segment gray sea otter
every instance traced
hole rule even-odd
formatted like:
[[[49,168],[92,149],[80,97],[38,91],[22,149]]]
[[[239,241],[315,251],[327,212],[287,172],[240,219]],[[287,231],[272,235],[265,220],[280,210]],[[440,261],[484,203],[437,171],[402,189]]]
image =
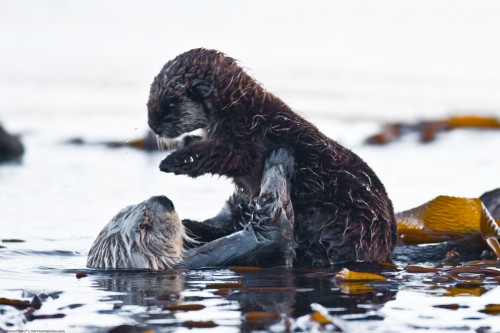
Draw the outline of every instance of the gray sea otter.
[[[291,258],[291,254],[287,252],[291,247],[293,232],[293,211],[289,196],[289,181],[293,173],[293,156],[285,150],[281,149],[272,153],[266,162],[259,196],[248,204],[248,214],[233,223],[241,223],[241,230],[206,244],[200,244],[186,235],[183,225],[175,211],[172,202],[164,196],[155,196],[138,204],[129,206],[118,213],[102,230],[93,244],[88,255],[87,266],[91,268],[108,269],[141,269],[162,270],[179,266],[187,268],[219,267],[233,265],[290,266],[292,262],[286,262],[287,258]],[[192,247],[188,251],[185,247]]]
[[[162,171],[194,177],[208,173],[231,177],[236,185],[236,191],[216,217],[202,222],[183,220],[184,226],[203,241],[212,241],[246,228],[245,219],[253,201],[259,196],[265,161],[271,152],[278,148],[285,148],[293,152],[295,172],[290,183],[294,219],[288,222],[293,228],[293,243],[280,244],[289,248],[279,250],[292,256],[285,261],[298,266],[326,266],[340,262],[386,260],[390,258],[396,242],[396,225],[392,205],[383,185],[371,168],[358,156],[323,134],[313,125],[295,113],[277,97],[267,91],[240,68],[235,60],[216,50],[194,49],[180,55],[167,63],[153,81],[148,102],[148,123],[152,130],[162,138],[173,138],[199,128],[206,130],[206,137],[168,155],[159,166]],[[263,220],[258,223],[265,226],[267,221]]]

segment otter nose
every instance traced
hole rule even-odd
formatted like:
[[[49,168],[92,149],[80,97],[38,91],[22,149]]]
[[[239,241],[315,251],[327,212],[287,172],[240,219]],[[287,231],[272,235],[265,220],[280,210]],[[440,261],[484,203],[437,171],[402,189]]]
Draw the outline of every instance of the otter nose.
[[[158,204],[165,208],[166,210],[171,211],[175,210],[174,206],[171,200],[166,197],[166,196],[161,195],[159,196],[154,196],[150,198],[150,201]]]

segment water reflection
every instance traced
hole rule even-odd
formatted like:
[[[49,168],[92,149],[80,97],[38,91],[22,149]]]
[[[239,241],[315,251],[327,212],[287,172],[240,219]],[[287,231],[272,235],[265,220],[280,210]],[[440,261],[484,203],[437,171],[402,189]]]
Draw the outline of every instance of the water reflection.
[[[295,319],[310,314],[312,303],[319,303],[333,315],[343,316],[347,320],[378,320],[383,319],[375,313],[387,302],[394,299],[397,292],[397,285],[393,283],[381,282],[366,285],[357,283],[338,282],[334,277],[337,270],[308,270],[262,269],[253,271],[209,270],[187,271],[174,270],[165,272],[129,271],[119,272],[89,271],[89,276],[97,288],[110,293],[110,302],[114,302],[114,307],[110,312],[126,315],[134,314],[137,323],[163,329],[176,326],[207,325],[208,318],[214,326],[239,328],[243,332],[268,329],[272,326],[279,329],[297,331],[302,328],[294,326]]]
[[[162,304],[166,301],[178,301],[181,297],[181,293],[184,288],[185,281],[182,272],[173,270],[171,271],[161,272],[139,271],[115,271],[111,272],[101,271],[90,272],[97,288],[105,291],[118,293],[110,298],[121,301],[123,305],[135,305],[148,307]]]
[[[292,332],[319,331],[336,331],[339,326],[344,331],[365,331],[378,327],[377,331],[392,331],[393,325],[402,331],[420,326],[428,329],[453,327],[457,323],[447,320],[446,311],[456,311],[455,321],[469,327],[491,326],[495,318],[485,311],[485,304],[494,304],[498,296],[498,272],[493,262],[476,267],[479,273],[463,272],[467,267],[457,266],[443,267],[421,273],[409,273],[415,268],[405,270],[403,263],[393,267],[362,264],[347,266],[351,270],[383,274],[388,280],[366,282],[338,280],[334,275],[345,266],[328,269],[260,269],[238,268],[182,271],[172,270],[160,272],[84,270],[87,276],[77,279],[76,269],[66,270],[56,268],[66,260],[73,263],[83,256],[57,252],[51,256],[40,250],[37,254],[30,252],[33,257],[40,257],[36,264],[45,259],[45,264],[28,270],[22,274],[3,269],[2,281],[10,290],[3,290],[0,297],[30,301],[36,296],[41,298],[42,306],[27,317],[28,309],[17,309],[7,305],[0,305],[0,327],[12,329],[57,327],[61,329],[80,328],[88,331],[105,332],[125,323],[137,331],[151,329],[156,332],[169,332],[203,327],[205,331],[224,332],[284,331]],[[335,322],[331,324],[320,323],[310,315],[316,311],[311,304],[319,304]],[[4,263],[9,263],[5,255],[20,256],[20,251],[3,250]],[[429,320],[422,324],[419,315],[425,308]],[[17,281],[30,281],[30,288],[20,288]],[[417,294],[420,305],[410,302]],[[458,313],[464,318],[478,318],[473,321],[458,318]],[[89,317],[96,318],[93,322],[88,322]]]

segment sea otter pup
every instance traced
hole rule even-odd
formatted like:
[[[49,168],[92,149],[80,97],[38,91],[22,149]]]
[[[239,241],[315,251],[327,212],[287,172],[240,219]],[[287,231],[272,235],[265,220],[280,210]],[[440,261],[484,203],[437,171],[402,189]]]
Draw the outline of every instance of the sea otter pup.
[[[244,229],[202,245],[186,235],[181,221],[175,211],[172,202],[164,196],[153,197],[138,204],[129,206],[118,213],[102,230],[89,251],[87,266],[91,268],[110,269],[141,269],[162,270],[174,267],[197,268],[236,265],[277,266],[290,266],[292,254],[288,252],[291,247],[293,232],[293,211],[289,196],[289,181],[293,173],[293,157],[288,151],[281,149],[272,153],[266,162],[259,196],[248,205],[249,213],[239,221]],[[265,225],[260,224],[265,220]],[[189,250],[184,249],[191,246]]]
[[[361,158],[323,134],[313,125],[295,113],[280,99],[267,91],[240,68],[235,60],[218,51],[199,48],[188,51],[167,62],[152,83],[148,103],[148,124],[157,135],[166,138],[173,138],[199,128],[206,130],[207,137],[170,154],[160,164],[161,171],[187,175],[194,177],[208,173],[222,175],[232,178],[236,186],[236,191],[219,215],[204,222],[183,221],[186,227],[204,240],[215,239],[241,229],[239,216],[259,193],[264,162],[272,150],[282,147],[291,150],[295,158],[295,173],[290,182],[291,192],[290,196],[294,212],[294,240],[289,253],[294,253],[294,265],[327,266],[336,263],[352,261],[376,261],[389,259],[396,243],[396,225],[392,205],[383,185],[374,172]]]

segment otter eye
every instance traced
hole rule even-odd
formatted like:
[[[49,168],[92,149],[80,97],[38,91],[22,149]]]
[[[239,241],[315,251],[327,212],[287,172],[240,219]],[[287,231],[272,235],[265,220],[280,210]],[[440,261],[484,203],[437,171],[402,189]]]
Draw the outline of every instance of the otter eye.
[[[161,102],[161,108],[165,111],[169,112],[174,111],[178,108],[180,101],[177,99],[179,98],[171,97],[165,97]]]

